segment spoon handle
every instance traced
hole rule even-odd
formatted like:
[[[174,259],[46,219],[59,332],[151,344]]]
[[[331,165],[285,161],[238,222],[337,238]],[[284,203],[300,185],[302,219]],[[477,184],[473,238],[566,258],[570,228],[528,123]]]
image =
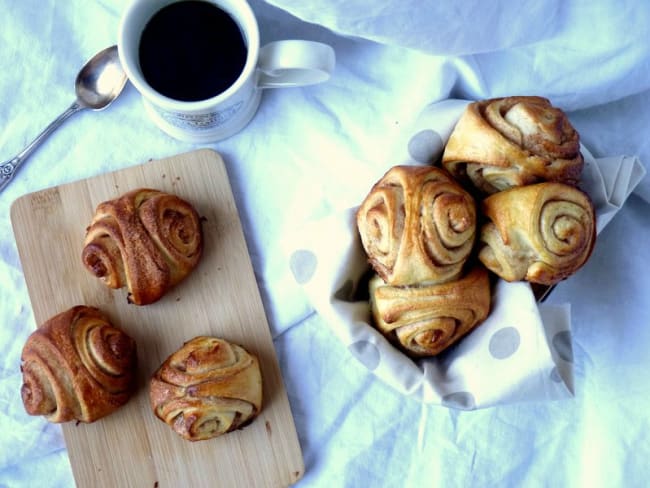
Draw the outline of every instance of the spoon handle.
[[[67,119],[72,115],[84,108],[76,99],[66,110],[53,121],[30,143],[19,153],[10,160],[0,164],[0,192],[7,186],[14,176],[17,170],[42,142],[50,135]]]

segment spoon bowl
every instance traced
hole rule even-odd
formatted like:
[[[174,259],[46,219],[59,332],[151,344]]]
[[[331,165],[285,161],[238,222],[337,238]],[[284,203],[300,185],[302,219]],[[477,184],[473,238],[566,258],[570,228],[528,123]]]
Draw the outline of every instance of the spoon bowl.
[[[123,90],[127,77],[120,63],[117,46],[112,46],[101,51],[88,61],[78,74],[75,81],[75,89],[78,103],[84,107],[94,110],[101,110],[109,106]]]
[[[0,192],[9,184],[18,169],[37,147],[65,121],[72,115],[84,109],[101,110],[109,106],[121,93],[127,81],[127,76],[120,63],[118,53],[118,47],[114,45],[99,52],[86,62],[76,77],[75,84],[76,100],[60,115],[52,122],[25,148],[10,160],[0,164]]]

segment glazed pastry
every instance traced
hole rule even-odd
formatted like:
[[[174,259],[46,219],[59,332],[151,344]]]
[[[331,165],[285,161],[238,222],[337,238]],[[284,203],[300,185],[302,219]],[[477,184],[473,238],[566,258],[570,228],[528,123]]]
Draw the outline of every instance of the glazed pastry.
[[[573,186],[549,182],[512,189],[492,195],[483,201],[483,212],[489,220],[481,229],[479,259],[489,269],[502,278],[508,281],[526,280],[538,284],[551,285],[571,275],[585,263],[591,254],[596,238],[596,225],[593,205],[586,194]]]
[[[215,337],[199,336],[189,341],[169,357],[153,375],[150,386],[150,402],[155,415],[185,439],[192,441],[209,439],[243,427],[253,421],[262,409],[262,379],[258,359],[240,346]]]
[[[84,306],[76,306],[49,319],[29,336],[22,351],[21,368],[23,379],[21,394],[24,406],[29,415],[43,415],[48,421],[58,423],[76,420],[88,423],[93,422],[113,412],[129,400],[134,387],[136,359],[136,344],[127,334],[110,323],[106,316],[96,308]]]
[[[474,244],[476,231],[476,205],[473,199],[445,170],[431,166],[395,166],[388,171],[373,187],[358,209],[356,217],[359,234],[370,264],[386,283],[396,286],[427,282],[439,283],[456,279],[460,274]]]
[[[399,287],[386,285],[377,274],[370,281],[370,302],[375,325],[385,336],[409,355],[415,357],[433,356],[440,353],[458,341],[486,319],[490,310],[491,296],[488,272],[479,264],[458,281],[434,285],[418,285]]]
[[[174,195],[151,189],[138,189],[127,193],[118,198],[99,204],[91,224],[87,229],[82,256],[83,263],[88,270],[111,288],[118,289],[126,286],[128,290],[128,302],[144,306],[157,301],[172,287],[188,275],[198,264],[202,250],[202,232],[200,219],[192,205]]]
[[[584,163],[580,150],[579,135],[563,111],[555,107],[545,98],[530,96],[516,96],[474,102],[468,105],[452,132],[443,153],[442,164],[459,181],[468,181],[483,193],[490,194],[509,188],[547,181],[560,182],[575,185],[579,179]]]

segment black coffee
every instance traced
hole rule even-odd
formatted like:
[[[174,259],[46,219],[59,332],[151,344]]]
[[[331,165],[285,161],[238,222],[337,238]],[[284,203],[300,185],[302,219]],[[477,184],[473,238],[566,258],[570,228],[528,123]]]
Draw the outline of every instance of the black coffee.
[[[224,91],[233,84],[242,72],[247,56],[247,50],[243,36],[237,23],[225,12],[214,4],[199,0],[187,0],[168,5],[156,13],[147,23],[140,39],[139,52],[140,67],[146,80],[153,89],[166,96],[181,101],[196,101],[210,98]]]

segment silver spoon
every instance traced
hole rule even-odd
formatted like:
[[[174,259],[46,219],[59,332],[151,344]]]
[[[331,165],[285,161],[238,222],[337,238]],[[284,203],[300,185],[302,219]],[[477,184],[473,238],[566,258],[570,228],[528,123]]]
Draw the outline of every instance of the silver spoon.
[[[117,46],[112,46],[99,52],[86,63],[77,76],[75,83],[76,99],[71,106],[52,122],[24,149],[9,161],[0,164],[0,192],[9,184],[18,169],[39,145],[67,119],[72,115],[84,109],[101,110],[105,108],[115,100],[124,88],[127,78],[119,60]]]

